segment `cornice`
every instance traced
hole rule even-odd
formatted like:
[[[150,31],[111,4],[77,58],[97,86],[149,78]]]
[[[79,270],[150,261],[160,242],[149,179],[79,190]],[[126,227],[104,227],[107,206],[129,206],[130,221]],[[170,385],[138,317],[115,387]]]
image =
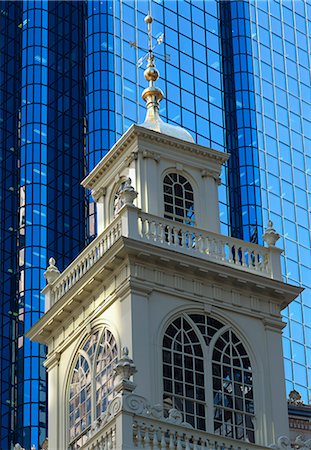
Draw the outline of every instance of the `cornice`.
[[[275,319],[279,318],[280,311],[301,292],[301,288],[226,265],[213,261],[203,260],[195,256],[176,253],[173,249],[161,248],[148,243],[122,237],[108,250],[106,255],[101,259],[65,294],[61,297],[31,329],[27,334],[31,339],[42,342],[47,343],[50,338],[68,318],[74,312],[93,301],[100,286],[104,285],[108,296],[104,301],[114,301],[123,297],[131,290],[165,290],[175,295],[186,296],[202,303],[208,302],[208,298],[213,298],[218,306],[230,303],[236,308],[247,308],[251,314],[262,317],[273,318],[271,322],[267,319],[265,326],[275,328]],[[115,273],[121,273],[122,269],[123,273],[118,286],[115,286]],[[242,296],[249,298],[249,302],[242,301]],[[152,273],[152,277],[146,274],[147,269]],[[206,290],[212,288],[208,296]],[[107,293],[111,282],[112,288]],[[263,312],[262,306],[266,305]]]
[[[93,189],[96,184],[103,176],[115,161],[117,161],[137,138],[146,139],[152,143],[161,144],[165,146],[177,149],[185,153],[198,156],[204,159],[212,161],[220,166],[228,160],[230,155],[225,153],[202,146],[198,144],[186,142],[177,138],[171,137],[158,132],[141,127],[137,125],[132,125],[129,129],[111,149],[101,161],[81,183],[83,187]]]

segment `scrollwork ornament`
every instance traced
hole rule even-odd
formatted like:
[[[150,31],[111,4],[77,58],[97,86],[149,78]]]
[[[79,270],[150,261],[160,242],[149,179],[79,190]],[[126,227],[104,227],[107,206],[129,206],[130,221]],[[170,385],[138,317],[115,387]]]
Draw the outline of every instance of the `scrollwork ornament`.
[[[157,404],[150,408],[150,414],[153,418],[160,419],[164,419],[163,408],[164,407],[160,404]]]
[[[278,450],[291,450],[291,444],[290,439],[286,436],[282,436],[277,439],[277,443],[269,446],[270,448]]]
[[[189,428],[193,428],[189,423],[183,422],[183,417],[181,412],[174,408],[173,408],[169,410],[169,416],[167,420],[167,422]]]
[[[134,394],[132,394],[124,397],[124,408],[129,411],[138,414],[142,414],[149,410],[150,410],[149,406],[145,398],[142,397]]]
[[[122,407],[122,400],[120,396],[116,396],[109,405],[108,408],[107,413],[113,418],[121,411]]]
[[[169,410],[169,414],[168,421],[175,424],[181,424],[183,419],[182,416],[181,412],[174,408],[173,408]]]

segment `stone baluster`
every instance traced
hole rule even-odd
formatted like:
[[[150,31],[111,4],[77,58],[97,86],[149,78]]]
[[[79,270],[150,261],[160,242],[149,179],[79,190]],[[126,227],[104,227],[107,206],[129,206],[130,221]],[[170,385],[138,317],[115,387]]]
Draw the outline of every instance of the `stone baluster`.
[[[171,431],[169,434],[169,448],[170,450],[174,450],[175,449],[174,436],[174,432]]]
[[[198,247],[198,251],[201,253],[205,252],[204,251],[204,240],[201,234],[198,237],[198,241],[197,243]]]
[[[226,250],[226,252],[228,256],[227,255],[227,260],[231,265],[233,262],[233,256],[232,247],[231,247],[229,242],[227,240],[225,244]]]
[[[107,444],[108,444],[107,446],[108,450],[112,450],[113,446],[112,445],[112,439],[111,430],[109,430],[107,436]]]
[[[181,230],[181,244],[182,248],[186,248],[186,232],[185,230]]]
[[[173,227],[173,242],[176,247],[178,244],[178,229],[175,227]]]
[[[138,449],[140,447],[141,447],[142,438],[141,435],[141,431],[140,426],[138,423],[136,426],[136,441]]]
[[[257,270],[261,269],[259,267],[259,253],[257,251],[253,251],[254,262],[254,266],[255,270],[259,271]]]
[[[186,436],[185,441],[185,448],[186,450],[190,450],[190,445],[189,438],[190,437]]]
[[[116,431],[115,427],[114,427],[111,432],[112,432],[112,444],[114,450],[116,447]]]
[[[148,240],[150,236],[149,237],[150,227],[150,223],[148,219],[146,219],[145,222],[145,236]]]
[[[204,239],[205,243],[205,252],[208,256],[210,253],[210,239],[207,235]]]
[[[172,239],[172,231],[170,226],[168,226],[170,225],[166,226],[167,240],[167,241],[170,246]]]
[[[160,444],[161,446],[161,450],[166,450],[166,446],[165,431],[163,430],[161,430],[161,440]]]
[[[191,236],[191,247],[194,252],[197,252],[198,250],[198,234],[196,233],[192,233]]]
[[[151,231],[152,239],[155,243],[157,240],[157,225],[155,221],[152,221],[151,224]]]
[[[177,433],[176,438],[176,450],[182,450],[182,447],[181,438],[179,433]]]
[[[138,425],[137,435],[137,439],[138,447],[141,448],[144,446],[144,438],[145,430],[144,426]]]
[[[160,243],[163,243],[164,241],[164,227],[162,223],[159,223],[158,226],[158,239]]]
[[[216,243],[215,239],[211,238],[213,239],[210,239],[210,254],[213,256],[217,257],[216,250]]]
[[[219,241],[220,257],[222,261],[225,261],[226,260],[225,245],[226,245],[225,241],[221,240]]]
[[[242,267],[248,267],[249,261],[249,252],[247,248],[241,247],[236,248],[236,264],[242,265]],[[246,253],[248,256],[248,262],[246,259]]]
[[[156,429],[155,428],[153,432],[153,436],[152,443],[153,449],[157,449],[158,447],[159,442],[158,437],[158,430]]]
[[[145,237],[146,231],[146,223],[145,219],[141,218],[140,219],[140,235],[143,239]]]
[[[146,427],[144,439],[144,448],[148,450],[152,450],[152,446],[153,426],[151,425],[150,427]]]

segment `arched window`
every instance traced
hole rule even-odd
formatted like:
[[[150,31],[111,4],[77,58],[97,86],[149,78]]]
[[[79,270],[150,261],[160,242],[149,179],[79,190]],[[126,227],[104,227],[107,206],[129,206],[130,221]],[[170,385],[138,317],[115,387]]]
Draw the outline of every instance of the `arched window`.
[[[184,224],[194,225],[195,221],[194,206],[194,200],[193,189],[189,181],[184,176],[177,173],[170,173],[165,176],[163,181],[164,199],[164,217]]]
[[[190,325],[185,318],[181,317],[170,324],[166,331],[163,341],[163,373],[164,395],[164,405],[166,409],[174,408],[182,412],[184,421],[189,423],[194,427],[201,430],[206,430],[205,397],[204,383],[203,352],[198,338]]]
[[[69,388],[69,433],[70,449],[75,450],[80,448],[87,441],[92,422],[98,418],[106,411],[108,404],[112,399],[113,393],[113,368],[117,361],[117,346],[114,338],[111,332],[106,328],[101,331],[97,331],[89,337],[81,349],[79,349]]]
[[[113,216],[117,216],[115,215],[119,212],[123,205],[122,201],[120,197],[120,194],[126,182],[126,180],[122,181],[118,187],[118,188],[114,195],[113,202]]]
[[[254,413],[254,408],[252,374],[250,361],[244,346],[232,330],[228,329],[218,339],[214,347],[212,360],[213,380],[214,412],[214,433],[236,439],[242,439],[250,442],[254,442],[254,427],[253,423]]]
[[[252,374],[250,360],[244,346],[232,329],[215,319],[203,314],[184,315],[176,319],[167,327],[163,340],[163,399],[165,408],[175,408],[182,412],[184,421],[201,430],[213,430],[217,434],[250,442],[255,442],[253,419],[254,415],[254,408]],[[213,408],[213,422],[208,424],[206,410]],[[210,348],[211,342],[215,342],[212,348]],[[209,397],[211,405],[207,403]]]

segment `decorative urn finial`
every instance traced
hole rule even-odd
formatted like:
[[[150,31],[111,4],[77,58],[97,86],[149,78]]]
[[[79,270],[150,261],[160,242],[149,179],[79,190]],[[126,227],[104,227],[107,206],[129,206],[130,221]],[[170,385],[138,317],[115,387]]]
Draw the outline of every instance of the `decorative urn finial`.
[[[273,223],[270,219],[268,222],[268,226],[265,232],[262,237],[263,237],[264,242],[266,242],[267,246],[270,247],[274,247],[277,241],[280,237],[280,236],[273,227]]]
[[[289,394],[288,402],[291,404],[295,405],[299,405],[303,404],[302,398],[299,392],[295,390],[292,390]]]
[[[136,190],[134,188],[131,183],[132,183],[131,178],[128,178],[125,182],[122,188],[119,193],[119,197],[121,201],[122,206],[125,205],[130,206],[134,206],[133,203],[136,198],[138,194]]]
[[[60,272],[56,266],[56,262],[54,258],[52,256],[49,260],[49,265],[44,273],[44,276],[47,281],[48,284],[52,284],[58,277],[60,274]]]
[[[136,367],[133,361],[129,356],[129,351],[127,347],[124,347],[122,351],[122,356],[116,365],[114,371],[116,375],[115,384],[115,389],[117,392],[124,391],[132,392],[136,387],[135,383],[132,381],[130,381],[130,377],[137,372]]]

